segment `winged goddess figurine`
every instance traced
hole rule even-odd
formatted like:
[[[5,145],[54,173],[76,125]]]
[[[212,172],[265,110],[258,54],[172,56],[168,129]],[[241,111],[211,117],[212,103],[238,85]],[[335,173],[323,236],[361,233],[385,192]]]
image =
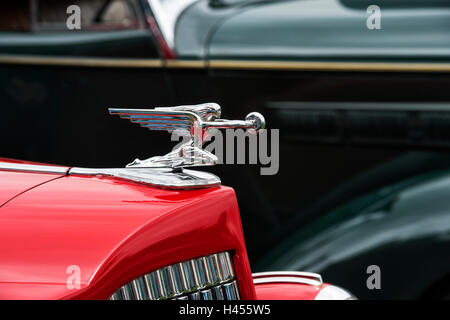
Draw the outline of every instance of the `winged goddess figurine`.
[[[113,115],[118,115],[124,119],[128,119],[133,123],[137,123],[146,128],[153,130],[167,131],[182,136],[189,137],[188,141],[164,156],[157,156],[144,160],[136,159],[125,167],[129,168],[170,168],[174,169],[192,166],[216,165],[219,159],[211,152],[202,149],[204,143],[220,129],[247,129],[252,133],[256,133],[265,128],[265,120],[263,116],[256,112],[249,113],[244,120],[232,120],[220,119],[221,113],[221,107],[215,103],[205,103],[203,104],[168,107],[159,107],[152,109],[131,109],[109,108],[109,113]]]

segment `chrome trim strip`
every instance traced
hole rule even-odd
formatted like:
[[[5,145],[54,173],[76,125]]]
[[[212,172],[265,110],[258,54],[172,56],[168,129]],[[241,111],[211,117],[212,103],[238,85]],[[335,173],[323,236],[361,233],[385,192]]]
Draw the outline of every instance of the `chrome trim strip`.
[[[181,68],[186,69],[184,68],[198,69],[207,68],[208,64],[205,60],[166,60],[164,66],[168,68],[172,68],[176,69],[177,68]]]
[[[443,63],[395,62],[341,62],[319,61],[264,61],[260,60],[256,61],[234,60],[210,60],[208,66],[212,69],[238,69],[279,70],[292,70],[315,71],[352,71],[383,72],[450,72],[450,63]]]
[[[10,64],[33,65],[63,66],[88,67],[98,67],[105,68],[103,67],[134,68],[162,68],[164,65],[162,60],[156,59],[138,59],[104,58],[82,57],[70,57],[48,56],[18,55],[6,55],[0,54],[0,64]]]
[[[450,63],[414,62],[342,62],[320,61],[290,61],[268,60],[249,61],[247,60],[223,60],[215,59],[207,61],[203,60],[175,59],[166,60],[152,59],[108,58],[78,57],[41,56],[33,55],[10,55],[0,54],[0,64],[44,65],[61,66],[104,67],[133,68],[180,68],[201,69],[205,68],[218,69],[238,69],[275,70],[330,71],[376,72],[442,72],[446,73],[450,72]]]
[[[450,111],[450,103],[422,102],[410,102],[406,103],[402,102],[319,102],[297,101],[272,101],[267,103],[267,107],[276,110],[308,111],[315,110],[341,110],[348,111],[346,110],[365,111],[424,111],[422,112],[434,111],[438,112],[443,111],[447,112]]]
[[[254,279],[257,278],[261,278],[279,276],[298,277],[305,278],[309,278],[317,281],[321,283],[323,282],[320,274],[309,272],[289,271],[268,271],[270,272],[265,272],[253,273],[252,275]]]
[[[48,166],[41,165],[23,164],[4,162],[0,162],[0,170],[18,171],[31,172],[52,173],[65,174],[69,171],[70,167]]]
[[[219,186],[221,182],[219,178],[211,173],[184,169],[180,171],[174,171],[170,168],[98,168],[82,168],[74,167],[69,170],[68,175],[110,176],[115,177],[136,182],[147,184],[157,187],[171,189],[193,189]]]
[[[265,278],[255,279],[253,281],[255,285],[259,284],[278,283],[292,283],[305,284],[314,286],[318,286],[322,285],[318,282],[307,278],[289,277],[269,277]]]
[[[323,283],[321,276],[319,274],[307,272],[283,271],[276,271],[274,272],[266,272],[256,273],[252,274],[254,284],[279,283],[295,283],[306,284],[316,286],[321,286]]]

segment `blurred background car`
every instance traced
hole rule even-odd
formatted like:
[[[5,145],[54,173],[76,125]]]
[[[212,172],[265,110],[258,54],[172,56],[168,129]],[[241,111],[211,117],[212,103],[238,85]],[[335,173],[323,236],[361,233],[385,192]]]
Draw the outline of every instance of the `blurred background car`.
[[[224,106],[224,118],[238,119],[252,110],[267,115],[268,128],[280,128],[280,168],[276,175],[262,176],[256,165],[224,165],[210,170],[221,176],[223,184],[234,186],[239,201],[250,261],[260,271],[275,269],[321,272],[325,280],[345,287],[360,298],[400,298],[445,297],[450,289],[450,261],[446,256],[450,212],[445,197],[450,191],[446,178],[450,162],[450,2],[442,0],[418,1],[382,0],[375,2],[381,10],[380,29],[368,28],[370,0],[296,0],[286,1],[228,0],[117,0],[67,1],[19,0],[0,4],[0,131],[2,156],[50,163],[91,167],[121,167],[130,162],[129,154],[143,158],[168,151],[164,134],[142,135],[143,130],[107,116],[105,107],[153,107],[214,101]],[[379,265],[382,273],[382,290],[369,290],[366,285],[369,265]],[[78,5],[81,10],[81,29],[71,30],[67,25],[69,5]],[[409,210],[401,209],[412,203],[418,204]]]

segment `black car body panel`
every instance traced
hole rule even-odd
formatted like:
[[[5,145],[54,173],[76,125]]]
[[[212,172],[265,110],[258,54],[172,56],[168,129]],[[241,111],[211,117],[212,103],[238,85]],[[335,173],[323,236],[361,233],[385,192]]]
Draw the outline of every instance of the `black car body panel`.
[[[287,240],[261,260],[258,269],[303,270],[319,272],[328,280],[344,283],[361,299],[416,299],[428,294],[437,294],[436,289],[444,289],[440,293],[442,298],[448,292],[448,288],[442,287],[450,274],[450,259],[443,253],[450,249],[450,226],[449,203],[450,178],[448,170],[425,174],[384,187],[356,198],[299,229]],[[377,290],[366,285],[367,280],[372,273],[366,268],[374,264],[380,268],[381,280],[381,287]]]

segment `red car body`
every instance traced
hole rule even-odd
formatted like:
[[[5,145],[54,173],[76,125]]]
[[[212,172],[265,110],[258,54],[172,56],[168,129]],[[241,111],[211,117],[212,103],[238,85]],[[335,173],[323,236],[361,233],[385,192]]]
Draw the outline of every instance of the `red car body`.
[[[314,299],[326,285],[285,282],[282,278],[255,285],[248,260],[236,196],[233,189],[225,186],[193,190],[167,190],[113,177],[68,175],[69,168],[61,167],[54,171],[41,169],[47,165],[0,158],[0,163],[23,164],[25,168],[0,169],[0,299],[107,299],[121,286],[134,279],[153,270],[182,261],[219,252],[233,252],[233,260],[241,299]],[[67,285],[67,280],[70,275],[70,266],[78,266],[80,271],[80,287],[75,289]]]

